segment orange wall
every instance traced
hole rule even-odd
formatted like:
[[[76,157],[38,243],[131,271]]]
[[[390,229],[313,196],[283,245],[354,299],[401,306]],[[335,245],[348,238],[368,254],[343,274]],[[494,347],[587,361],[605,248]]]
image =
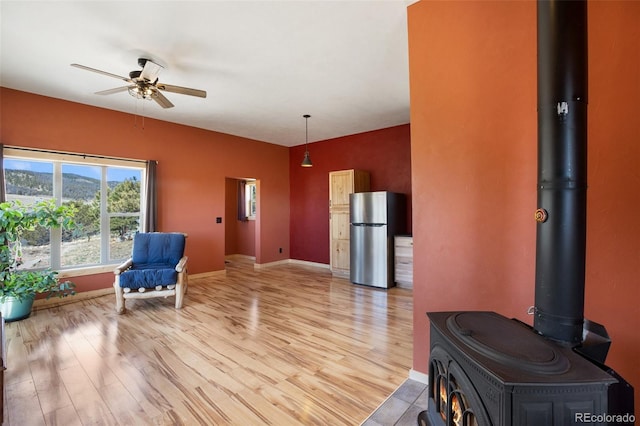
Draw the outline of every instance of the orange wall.
[[[621,373],[635,388],[635,401],[636,413],[640,405],[640,279],[637,274],[640,263],[640,222],[638,215],[640,208],[640,122],[638,118],[640,91],[640,2],[615,1],[611,2],[589,2],[589,45],[588,168],[588,203],[585,316],[606,325],[612,339],[612,349],[606,363]]]
[[[112,111],[7,89],[0,88],[1,119],[0,140],[2,144],[119,157],[158,160],[158,231],[179,231],[188,233],[187,252],[191,274],[224,269],[225,225],[227,220],[236,220],[235,216],[230,219],[225,213],[225,177],[230,176],[251,176],[261,180],[261,193],[258,206],[260,213],[260,250],[256,247],[256,263],[265,263],[285,259],[285,255],[278,252],[278,247],[285,247],[288,254],[289,238],[289,159],[288,148],[238,137],[146,118],[142,129],[140,117],[135,128],[134,115]],[[80,291],[108,287],[113,281],[113,274],[104,274],[75,280]],[[223,224],[216,224],[215,219],[223,216]]]
[[[429,353],[429,326],[425,312],[449,310],[490,310],[531,323],[527,310],[534,302],[536,179],[537,175],[536,2],[421,1],[408,7],[410,65],[414,262],[414,370],[427,373]],[[640,261],[640,222],[637,218],[640,207],[640,127],[637,104],[640,94],[640,59],[638,55],[640,2],[589,2],[589,138],[587,267],[585,317],[606,325],[613,341],[608,363],[636,387],[640,386],[639,288],[636,268]]]

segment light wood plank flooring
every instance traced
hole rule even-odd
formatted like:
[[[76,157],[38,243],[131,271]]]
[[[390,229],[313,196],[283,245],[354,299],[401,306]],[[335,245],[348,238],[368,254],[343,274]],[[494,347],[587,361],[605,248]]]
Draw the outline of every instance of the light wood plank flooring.
[[[359,425],[408,377],[412,362],[412,291],[399,288],[384,290],[354,285],[321,269],[294,265],[275,266],[254,270],[249,261],[236,259],[227,264],[227,274],[191,279],[183,310],[174,310],[173,299],[127,300],[127,314],[116,315],[114,296],[106,296],[34,312],[27,320],[6,324],[7,366],[5,373],[5,426],[51,425]]]

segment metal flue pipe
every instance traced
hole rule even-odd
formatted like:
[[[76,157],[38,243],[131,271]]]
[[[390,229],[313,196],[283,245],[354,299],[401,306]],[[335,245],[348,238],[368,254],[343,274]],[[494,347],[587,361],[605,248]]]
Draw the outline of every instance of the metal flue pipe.
[[[587,134],[587,1],[538,0],[537,5],[538,85],[538,169],[536,263],[534,321],[534,329],[540,334],[553,340],[575,346],[582,342],[584,302],[586,234]]]

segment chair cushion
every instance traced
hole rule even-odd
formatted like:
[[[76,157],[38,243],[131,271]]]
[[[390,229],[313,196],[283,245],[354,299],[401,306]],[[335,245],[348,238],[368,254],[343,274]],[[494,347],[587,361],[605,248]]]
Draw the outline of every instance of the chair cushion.
[[[155,265],[167,264],[175,266],[183,256],[185,247],[185,238],[184,234],[178,233],[138,233],[134,235],[134,241],[132,255],[133,264],[157,264]]]
[[[147,264],[138,266],[135,265],[130,269],[120,274],[120,287],[133,289],[142,288],[153,288],[159,285],[164,286],[177,283],[177,273],[174,266],[166,264]]]

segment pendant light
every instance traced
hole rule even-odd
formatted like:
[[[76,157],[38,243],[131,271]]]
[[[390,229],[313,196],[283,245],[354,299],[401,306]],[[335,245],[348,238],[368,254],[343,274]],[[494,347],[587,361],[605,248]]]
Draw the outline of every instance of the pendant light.
[[[308,148],[308,118],[310,118],[310,115],[306,114],[302,116],[305,118],[305,151],[304,158],[301,164],[302,167],[312,167],[312,162],[311,162],[309,153]]]

